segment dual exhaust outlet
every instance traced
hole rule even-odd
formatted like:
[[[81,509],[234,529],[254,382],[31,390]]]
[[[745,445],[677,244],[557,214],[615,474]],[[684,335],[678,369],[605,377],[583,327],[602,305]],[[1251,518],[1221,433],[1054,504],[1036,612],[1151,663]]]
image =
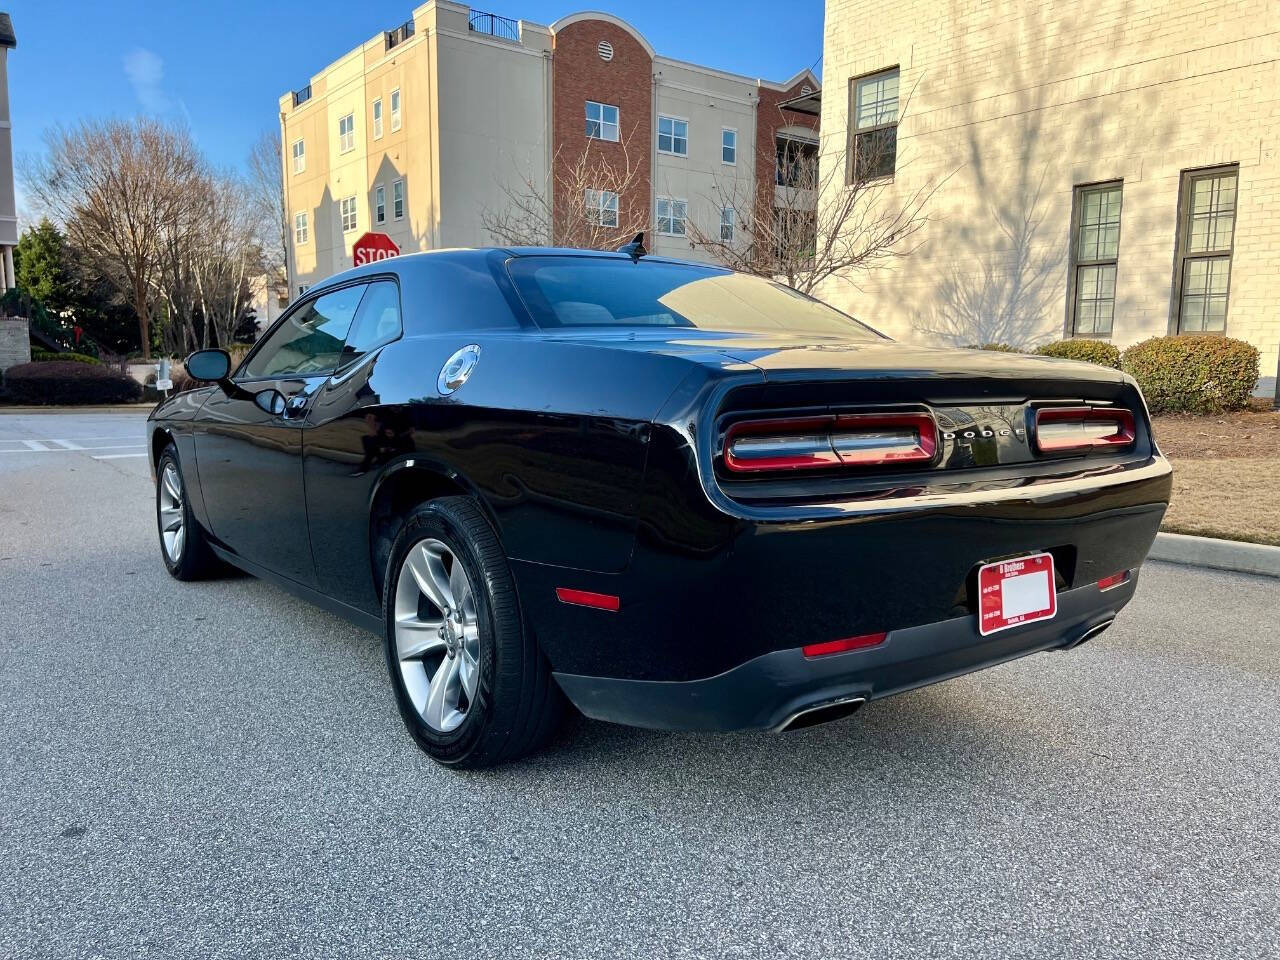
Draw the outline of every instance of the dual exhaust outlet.
[[[858,695],[832,699],[809,705],[790,714],[774,729],[776,733],[797,730],[845,718],[858,711],[868,701],[866,696]],[[1101,634],[1113,624],[1115,617],[1111,617],[1087,627],[1071,640],[1056,648],[1060,650],[1071,650],[1079,647]]]

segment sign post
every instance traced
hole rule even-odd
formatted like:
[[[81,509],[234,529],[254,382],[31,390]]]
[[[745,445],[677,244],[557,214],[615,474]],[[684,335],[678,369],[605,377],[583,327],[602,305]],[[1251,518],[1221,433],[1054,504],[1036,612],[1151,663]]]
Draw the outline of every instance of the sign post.
[[[353,259],[355,267],[394,257],[400,254],[399,248],[386,234],[371,232],[367,232],[353,243]]]

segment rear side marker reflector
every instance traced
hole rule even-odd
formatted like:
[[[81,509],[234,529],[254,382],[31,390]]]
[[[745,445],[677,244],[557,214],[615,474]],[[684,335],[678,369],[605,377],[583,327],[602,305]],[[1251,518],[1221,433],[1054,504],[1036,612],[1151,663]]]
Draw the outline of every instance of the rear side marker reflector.
[[[724,464],[732,472],[754,472],[825,468],[843,466],[881,466],[891,464],[933,462],[938,446],[938,429],[933,417],[927,413],[887,413],[883,414],[857,414],[791,419],[744,421],[729,426],[725,440]]]
[[[558,587],[556,591],[557,598],[563,603],[594,608],[611,612],[617,612],[620,608],[620,598],[616,596],[568,588]]]
[[[1127,409],[1102,407],[1080,407],[1058,408],[1039,408],[1035,415],[1036,446],[1041,453],[1078,452],[1102,448],[1123,449],[1133,445],[1135,438],[1135,421],[1132,413]]]
[[[803,655],[808,658],[818,657],[860,649],[874,647],[883,643],[887,636],[887,632],[881,632],[819,643],[803,646],[802,651]]]
[[[1128,581],[1130,571],[1126,570],[1103,578],[1097,581],[1097,586],[1100,591],[1105,591],[1120,585]]]

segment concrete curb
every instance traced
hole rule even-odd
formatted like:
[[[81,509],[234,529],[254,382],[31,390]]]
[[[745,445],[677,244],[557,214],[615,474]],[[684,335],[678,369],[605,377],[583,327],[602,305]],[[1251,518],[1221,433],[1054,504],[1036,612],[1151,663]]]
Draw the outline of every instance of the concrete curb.
[[[56,405],[42,405],[10,406],[0,404],[0,414],[19,414],[23,415],[40,414],[114,413],[149,413],[158,404],[152,403],[139,403],[137,404],[89,405],[60,406]]]
[[[1280,547],[1163,532],[1158,533],[1148,559],[1280,578]]]

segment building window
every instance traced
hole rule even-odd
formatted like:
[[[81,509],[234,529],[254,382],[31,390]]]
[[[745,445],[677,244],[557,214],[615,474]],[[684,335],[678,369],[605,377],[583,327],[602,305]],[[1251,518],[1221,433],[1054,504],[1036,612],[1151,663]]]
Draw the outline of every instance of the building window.
[[[309,220],[307,212],[299,212],[294,215],[295,245],[303,245],[309,242]]]
[[[657,232],[662,235],[682,237],[686,235],[687,207],[687,201],[669,198],[659,197],[657,201]]]
[[[339,140],[340,154],[353,150],[355,145],[354,128],[354,114],[348,114],[339,119]]]
[[[298,287],[298,296],[301,297],[306,293],[309,288],[307,284],[300,284]]]
[[[404,184],[403,180],[395,180],[392,185],[392,200],[393,218],[398,221],[404,217]]]
[[[294,174],[304,172],[306,167],[305,144],[303,138],[292,142],[292,169]]]
[[[1220,333],[1225,331],[1237,196],[1238,170],[1234,167],[1183,173],[1182,181],[1174,298],[1176,333]]]
[[[817,186],[818,172],[818,144],[813,141],[802,140],[787,136],[778,136],[775,141],[776,149],[776,184],[799,189],[812,189]]]
[[[611,191],[589,189],[585,189],[585,203],[586,219],[591,223],[607,227],[618,227],[619,202],[618,193]]]
[[[851,111],[854,121],[850,126],[852,138],[848,176],[849,183],[858,183],[877,178],[894,176],[896,162],[896,149],[899,102],[899,69],[895,69],[851,80]]]
[[[383,135],[383,107],[381,98],[373,100],[372,110],[373,139],[380,139]]]
[[[737,138],[737,130],[730,128],[722,128],[722,163],[732,165],[736,165]]]
[[[733,207],[724,207],[721,209],[720,224],[720,238],[722,242],[732,243],[734,239],[734,234],[736,214]]]
[[[1069,335],[1079,337],[1106,337],[1112,334],[1114,316],[1117,264],[1120,234],[1122,187],[1120,183],[1075,188],[1074,225],[1071,244],[1072,270],[1068,324]]]
[[[386,217],[385,188],[381,185],[375,187],[374,216],[375,223],[380,224],[385,223]]]
[[[660,116],[658,120],[658,152],[679,156],[688,156],[688,121],[671,117]]]
[[[390,95],[391,131],[396,133],[401,127],[401,94],[398,88],[391,91]]]
[[[619,107],[586,100],[586,136],[590,138],[617,142],[619,138]]]
[[[357,227],[357,216],[356,199],[354,195],[350,197],[344,198],[340,201],[340,213],[342,229],[343,233],[354,231]]]

